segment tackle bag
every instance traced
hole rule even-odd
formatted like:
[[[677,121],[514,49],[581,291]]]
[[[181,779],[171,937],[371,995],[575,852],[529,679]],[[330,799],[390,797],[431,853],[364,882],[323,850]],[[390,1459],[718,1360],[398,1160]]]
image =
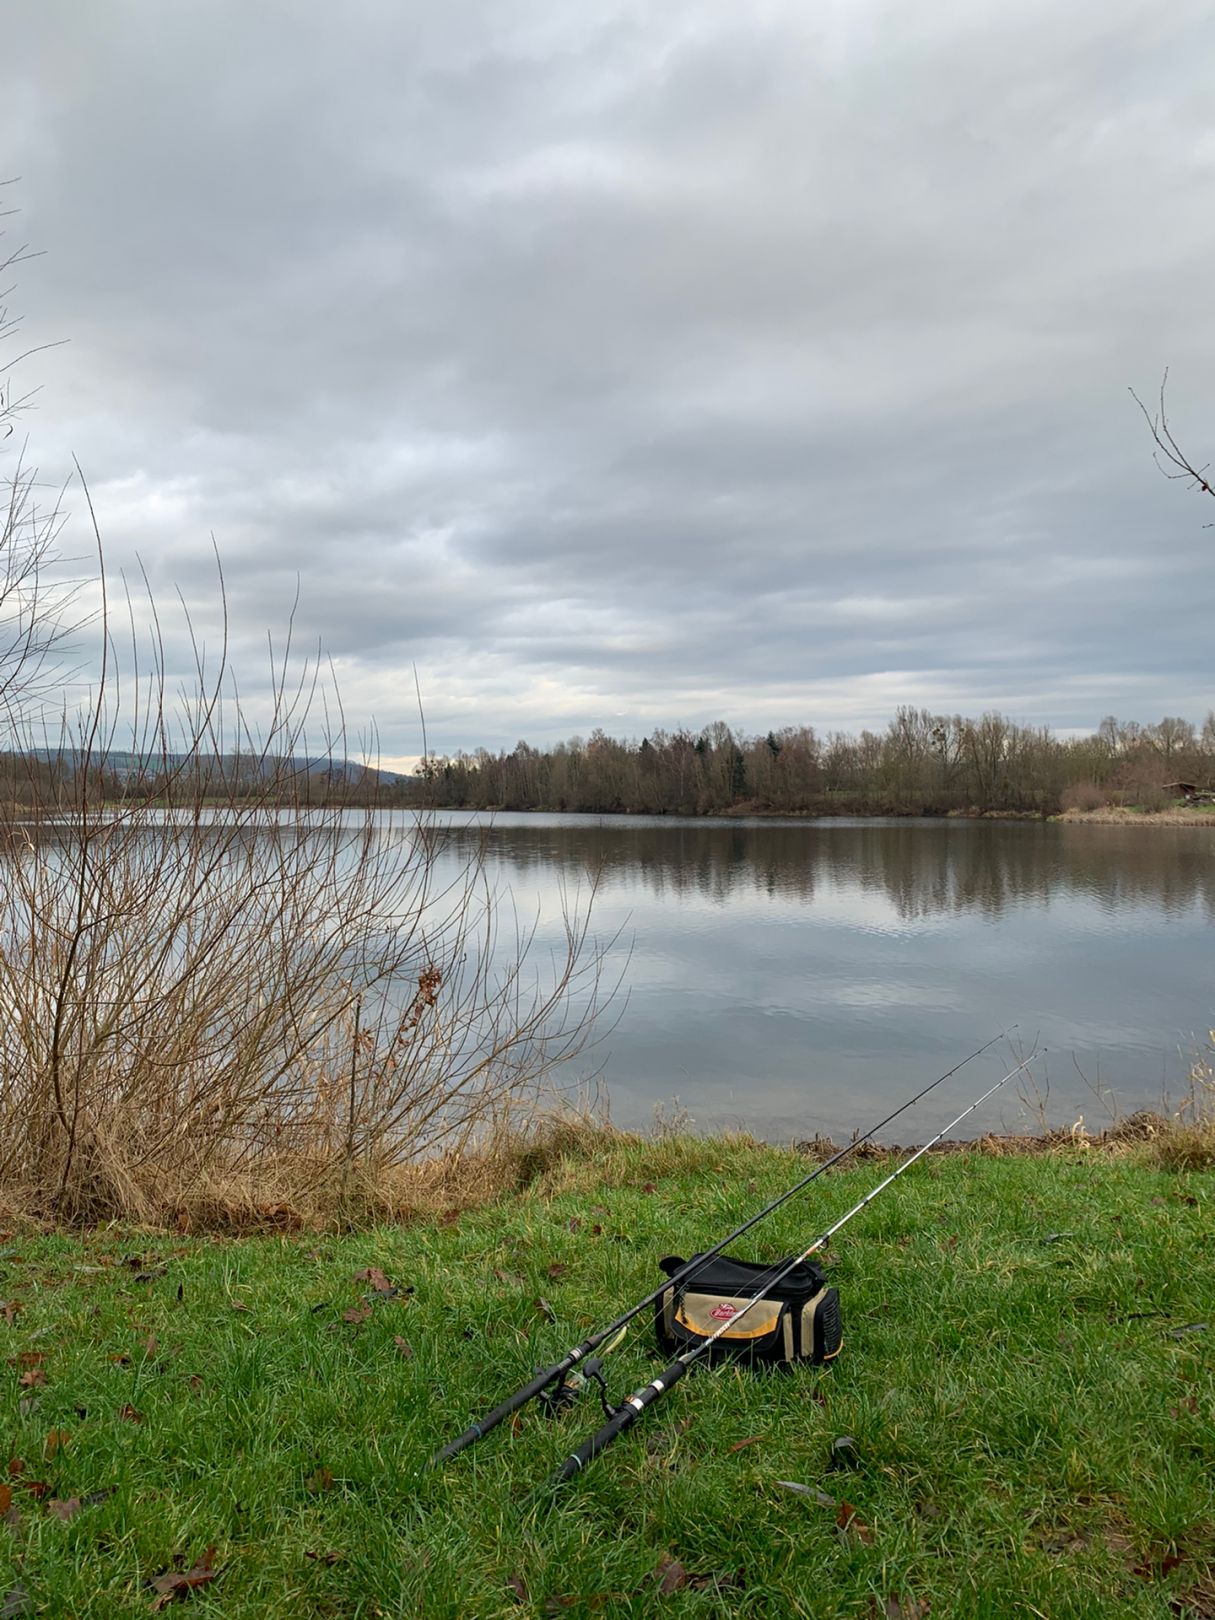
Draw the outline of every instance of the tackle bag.
[[[801,1262],[779,1281],[765,1286],[765,1281],[783,1271],[789,1260],[767,1266],[717,1255],[663,1291],[655,1305],[658,1346],[665,1354],[678,1355],[705,1342],[717,1329],[726,1328],[707,1353],[708,1357],[740,1356],[768,1363],[829,1362],[840,1352],[842,1338],[838,1290],[828,1285],[823,1271],[809,1260]],[[696,1266],[699,1255],[688,1261],[671,1255],[658,1262],[669,1278],[688,1265]],[[727,1326],[737,1317],[737,1327]]]

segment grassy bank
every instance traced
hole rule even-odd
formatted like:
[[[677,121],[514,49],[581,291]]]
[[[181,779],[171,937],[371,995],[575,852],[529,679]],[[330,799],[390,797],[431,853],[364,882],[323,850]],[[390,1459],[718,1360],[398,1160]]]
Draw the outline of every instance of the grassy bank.
[[[958,1153],[920,1163],[840,1236],[829,1259],[845,1310],[845,1351],[833,1369],[759,1378],[733,1369],[690,1377],[546,1511],[526,1506],[525,1495],[597,1420],[589,1398],[555,1423],[532,1410],[432,1477],[416,1473],[434,1446],[654,1281],[660,1255],[691,1250],[788,1182],[801,1160],[751,1143],[620,1140],[596,1158],[557,1158],[525,1190],[476,1210],[348,1236],[177,1237],[106,1228],[79,1237],[12,1229],[0,1241],[0,1338],[7,1362],[0,1448],[0,1614],[142,1616],[191,1570],[193,1612],[229,1617],[606,1615],[1211,1616],[1215,1608],[1215,1174],[1162,1172],[1134,1158],[1075,1148],[1035,1157]],[[758,1230],[745,1253],[775,1258],[854,1200],[878,1175],[874,1163],[830,1175]],[[654,1376],[650,1332],[639,1325],[612,1361],[617,1393]],[[377,1266],[401,1292],[377,1295]]]

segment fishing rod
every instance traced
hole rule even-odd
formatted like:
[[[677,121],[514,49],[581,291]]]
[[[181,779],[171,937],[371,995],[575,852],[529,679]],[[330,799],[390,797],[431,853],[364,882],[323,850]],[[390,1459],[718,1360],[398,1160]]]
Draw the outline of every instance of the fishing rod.
[[[605,1354],[616,1346],[629,1322],[657,1302],[667,1289],[686,1280],[740,1237],[877,1134],[923,1098],[1013,1031],[1005,1030],[974,1051],[866,1131],[846,1145],[741,1224],[710,1249],[693,1257],[669,1278],[601,1330],[589,1336],[552,1365],[537,1372],[535,1376],[438,1451],[426,1465],[428,1469],[441,1465],[467,1448],[534,1399],[542,1398],[552,1385],[554,1393],[560,1389],[567,1374],[582,1364],[581,1370],[592,1378],[599,1375],[600,1360],[588,1361],[600,1347],[606,1346]]]
[[[923,1146],[915,1150],[888,1175],[795,1258],[775,1265],[759,1282],[756,1292],[705,1338],[674,1359],[661,1375],[630,1397],[611,1415],[606,1423],[563,1461],[547,1483],[552,1488],[572,1478],[637,1421],[644,1410],[660,1399],[715,1342],[735,1330],[739,1321],[764,1297],[766,1291],[774,1289],[866,1207],[886,1188],[1018,1073],[1023,1072],[1036,1055],[1036,1050],[999,1080]]]

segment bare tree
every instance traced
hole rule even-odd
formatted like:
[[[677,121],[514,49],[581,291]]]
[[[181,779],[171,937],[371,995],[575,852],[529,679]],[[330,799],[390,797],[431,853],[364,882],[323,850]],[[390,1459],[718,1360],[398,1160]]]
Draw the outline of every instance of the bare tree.
[[[1197,464],[1181,447],[1170,424],[1166,408],[1166,392],[1168,373],[1167,368],[1160,384],[1158,409],[1155,414],[1151,413],[1133,389],[1128,390],[1144,417],[1156,446],[1155,459],[1162,473],[1170,479],[1183,481],[1190,490],[1215,497],[1215,491],[1208,474],[1209,463]]]

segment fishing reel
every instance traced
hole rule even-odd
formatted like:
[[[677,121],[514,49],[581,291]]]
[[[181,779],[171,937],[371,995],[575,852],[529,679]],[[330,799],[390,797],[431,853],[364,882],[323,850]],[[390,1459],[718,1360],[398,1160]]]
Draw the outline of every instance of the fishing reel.
[[[606,1380],[603,1375],[603,1357],[592,1357],[582,1364],[580,1368],[574,1368],[539,1393],[536,1398],[547,1418],[554,1418],[575,1404],[590,1382],[595,1385],[605,1417],[609,1419],[615,1416],[618,1409],[609,1402]]]

